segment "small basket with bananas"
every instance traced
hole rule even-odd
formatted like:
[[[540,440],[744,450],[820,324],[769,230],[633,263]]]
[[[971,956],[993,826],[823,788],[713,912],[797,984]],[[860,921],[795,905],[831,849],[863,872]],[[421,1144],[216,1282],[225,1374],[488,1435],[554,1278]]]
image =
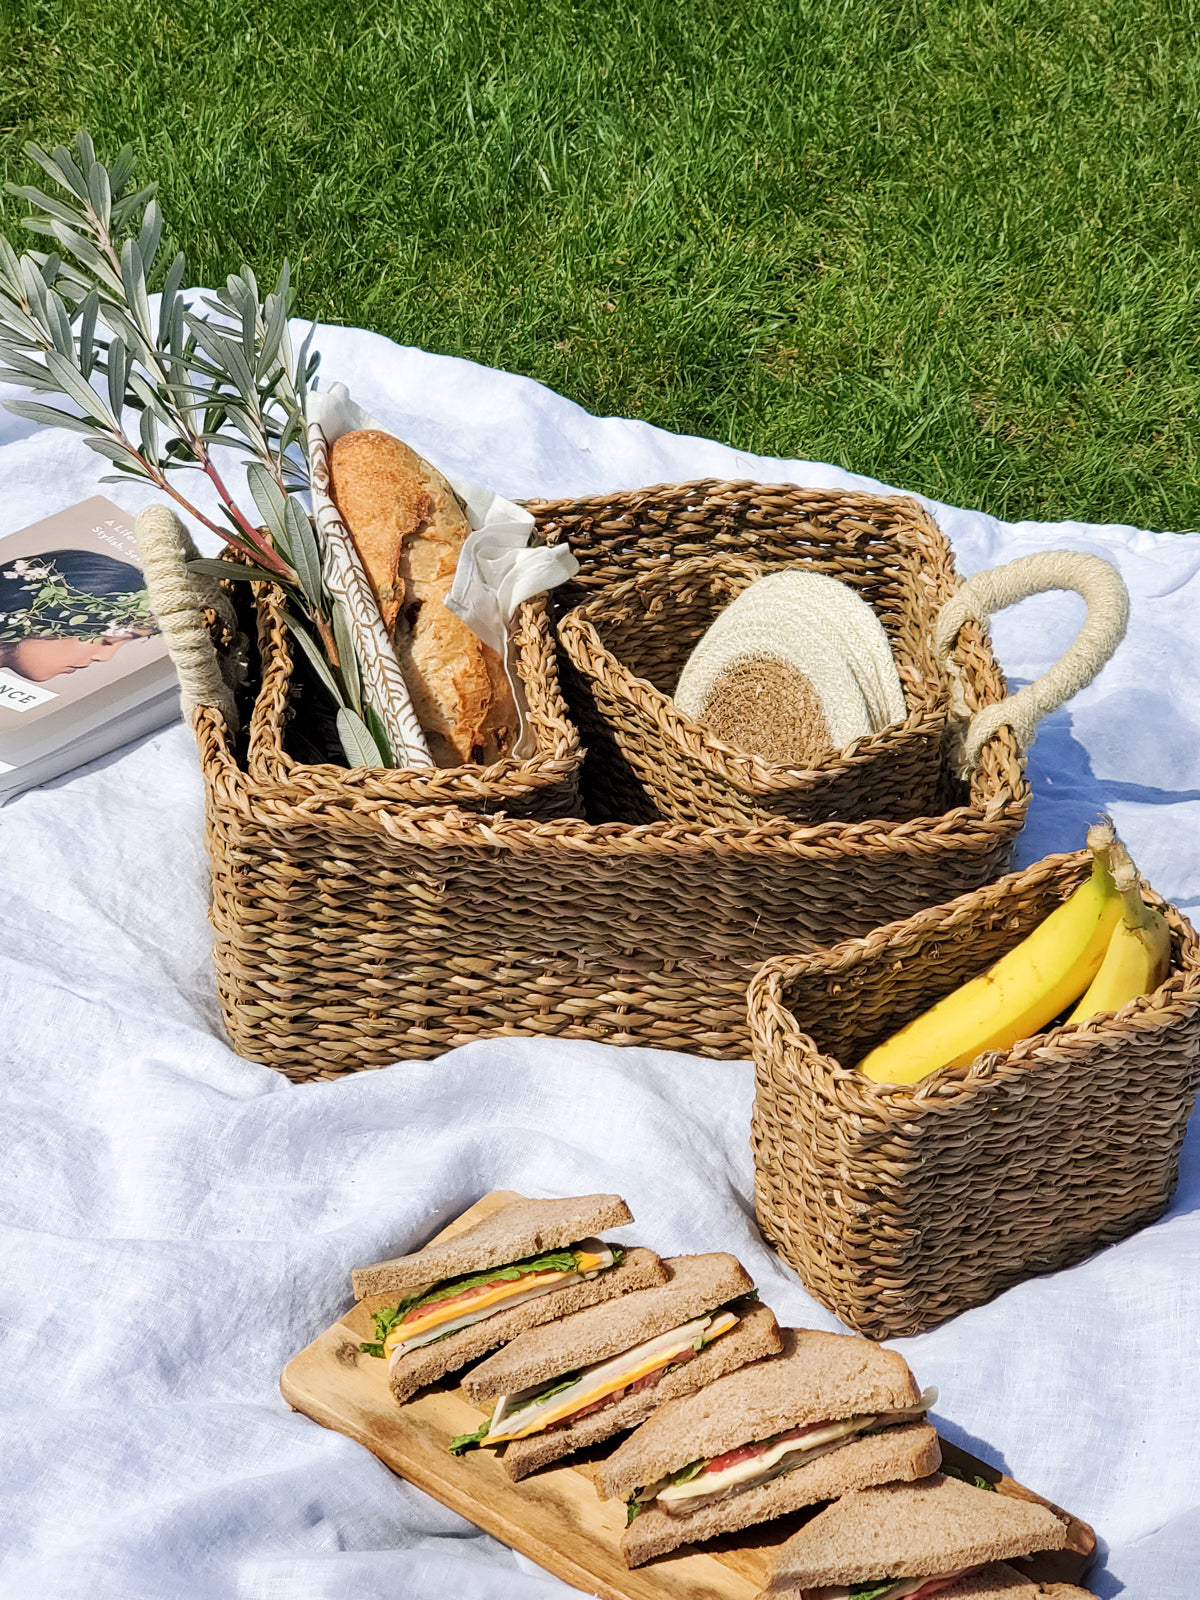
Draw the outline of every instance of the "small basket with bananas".
[[[1162,1215],[1176,1183],[1180,1150],[1200,1080],[1200,941],[1187,919],[1144,885],[1107,820],[1089,830],[1087,851],[1048,859],[985,887],[829,950],[767,961],[750,985],[749,1008],[757,1077],[753,1130],[758,1222],[814,1296],[860,1333],[882,1339],[924,1330],[1034,1274],[1068,1266]]]

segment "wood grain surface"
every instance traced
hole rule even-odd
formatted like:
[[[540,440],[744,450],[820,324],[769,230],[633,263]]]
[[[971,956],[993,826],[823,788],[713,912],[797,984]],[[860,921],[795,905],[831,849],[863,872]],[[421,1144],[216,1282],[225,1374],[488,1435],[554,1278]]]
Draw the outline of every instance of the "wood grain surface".
[[[294,1409],[366,1446],[399,1475],[577,1589],[609,1600],[756,1600],[768,1576],[777,1548],[813,1513],[803,1512],[705,1544],[704,1549],[674,1554],[634,1571],[626,1570],[618,1547],[626,1516],[623,1503],[600,1500],[595,1487],[596,1465],[612,1444],[515,1483],[491,1452],[472,1451],[457,1459],[446,1449],[450,1436],[476,1430],[486,1414],[466,1400],[453,1375],[399,1407],[387,1386],[385,1362],[359,1351],[359,1343],[373,1336],[372,1311],[395,1300],[394,1294],[365,1298],[289,1362],[280,1379],[283,1397]],[[1092,1559],[1096,1539],[1088,1526],[1071,1517],[1069,1548],[1013,1563],[1040,1581],[1078,1582]],[[1001,1493],[1031,1500],[1042,1498],[944,1440],[944,1460],[969,1476],[982,1475]],[[428,1242],[452,1237],[521,1196],[505,1190],[488,1194]]]

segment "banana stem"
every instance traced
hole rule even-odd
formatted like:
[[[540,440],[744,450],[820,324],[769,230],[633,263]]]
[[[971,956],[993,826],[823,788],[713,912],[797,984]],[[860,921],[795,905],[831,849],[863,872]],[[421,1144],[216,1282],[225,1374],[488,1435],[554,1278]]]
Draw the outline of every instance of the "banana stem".
[[[1116,840],[1111,851],[1112,868],[1114,884],[1122,902],[1122,918],[1125,926],[1134,930],[1147,928],[1152,922],[1152,913],[1146,905],[1141,893],[1141,879],[1126,847],[1120,840]]]

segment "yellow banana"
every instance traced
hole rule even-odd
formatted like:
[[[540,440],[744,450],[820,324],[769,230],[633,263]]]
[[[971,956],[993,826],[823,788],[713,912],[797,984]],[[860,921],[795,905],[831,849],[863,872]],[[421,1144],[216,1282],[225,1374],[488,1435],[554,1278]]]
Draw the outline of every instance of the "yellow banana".
[[[874,1081],[899,1084],[914,1083],[943,1066],[968,1063],[987,1050],[1006,1048],[1037,1031],[1083,994],[1099,971],[1124,905],[1109,867],[1109,853],[1116,839],[1110,823],[1098,824],[1088,831],[1088,844],[1094,854],[1091,877],[1022,941],[984,973],[960,987],[868,1054],[858,1068]]]
[[[1113,877],[1122,902],[1122,915],[1112,933],[1100,970],[1068,1020],[1078,1024],[1102,1013],[1115,1012],[1130,1001],[1156,990],[1167,978],[1171,960],[1170,932],[1165,918],[1158,911],[1146,906],[1140,892],[1138,876],[1123,846],[1118,841],[1113,854]]]

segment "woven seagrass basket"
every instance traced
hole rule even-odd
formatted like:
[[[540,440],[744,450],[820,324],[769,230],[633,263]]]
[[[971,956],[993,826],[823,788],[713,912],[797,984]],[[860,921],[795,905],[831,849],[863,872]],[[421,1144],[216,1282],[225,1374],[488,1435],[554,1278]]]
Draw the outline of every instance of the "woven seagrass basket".
[[[1092,857],[1084,852],[1048,858],[1025,871],[821,953],[772,958],[755,977],[748,997],[757,1080],[752,1129],[759,1224],[817,1299],[858,1332],[879,1339],[916,1333],[986,1300],[1026,1277],[1070,1265],[1162,1215],[1176,1182],[1178,1157],[1200,1078],[1200,944],[1186,917],[1151,893],[1145,897],[1168,917],[1173,943],[1173,972],[1156,992],[1086,1024],[1059,1026],[963,1067],[941,1069],[915,1086],[883,1086],[861,1077],[854,1068],[869,1049],[1013,947],[1088,876]]]
[[[324,708],[322,690],[307,681],[307,664],[297,658],[284,618],[279,593],[273,586],[259,585],[256,595],[261,684],[249,723],[248,770],[253,777],[299,799],[311,795],[343,802],[352,798],[401,804],[453,805],[467,810],[502,811],[510,815],[544,818],[579,814],[579,774],[584,752],[560,690],[554,637],[545,596],[536,597],[520,606],[512,631],[513,662],[524,694],[527,728],[533,747],[528,757],[507,756],[487,766],[436,767],[399,770],[348,768],[328,762],[302,759],[322,737],[326,747],[337,748],[334,731],[305,730],[305,706]]]
[[[981,744],[967,781],[943,762],[937,812],[900,822],[700,826],[486,816],[458,807],[398,803],[386,790],[390,775],[332,769],[301,784],[249,770],[221,705],[216,671],[212,692],[188,699],[205,777],[218,988],[229,1035],[237,1050],[301,1080],[328,1077],[507,1033],[654,1046],[722,1058],[747,1057],[746,985],[761,963],[776,952],[826,946],[990,880],[1004,867],[1029,805],[1023,758],[1012,730],[1002,722]],[[568,537],[582,564],[574,602],[646,567],[713,549],[783,561],[797,549],[836,548],[848,571],[887,567],[899,544],[917,540],[924,551],[923,580],[940,602],[956,591],[949,548],[913,501],[746,484],[705,483],[530,506],[548,538]],[[967,615],[945,656],[956,698],[969,716],[1000,705],[1005,687],[981,623]],[[284,714],[277,686],[264,717]]]
[[[937,604],[917,541],[898,541],[891,561],[845,576],[848,586],[876,607],[889,639],[909,713],[903,720],[841,750],[831,750],[806,769],[791,768],[732,747],[678,709],[670,696],[690,653],[722,609],[771,566],[725,555],[696,558],[640,574],[570,611],[558,621],[565,688],[589,749],[609,750],[607,802],[615,816],[669,819],[706,825],[761,822],[780,815],[802,822],[880,818],[895,820],[930,814],[937,809],[948,686],[933,653]],[[793,568],[843,576],[835,546],[820,559],[789,563]]]

